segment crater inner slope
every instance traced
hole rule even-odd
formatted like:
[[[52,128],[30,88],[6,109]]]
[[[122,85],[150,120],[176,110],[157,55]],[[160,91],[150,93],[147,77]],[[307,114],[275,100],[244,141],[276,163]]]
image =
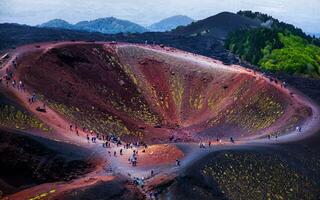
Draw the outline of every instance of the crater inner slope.
[[[304,123],[312,114],[312,110],[301,102],[294,99],[288,90],[278,82],[267,78],[260,74],[243,68],[239,66],[226,66],[215,60],[165,47],[123,44],[75,42],[73,43],[58,43],[48,48],[44,45],[27,52],[20,56],[20,61],[15,78],[24,82],[28,91],[33,92],[50,107],[79,126],[84,127],[95,132],[104,134],[109,133],[115,134],[126,140],[142,140],[155,143],[172,141],[189,141],[228,137],[241,138],[256,138],[265,136],[269,134],[286,134]]]

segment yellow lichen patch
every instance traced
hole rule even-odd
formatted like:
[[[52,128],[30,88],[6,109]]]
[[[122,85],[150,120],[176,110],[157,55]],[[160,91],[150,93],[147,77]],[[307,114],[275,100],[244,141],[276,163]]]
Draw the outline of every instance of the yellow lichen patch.
[[[210,95],[210,96],[207,101],[208,106],[212,112],[216,112],[218,109],[221,102],[224,102],[222,101],[226,98],[225,93],[225,91],[221,89],[215,91],[208,95]]]
[[[227,153],[217,155],[214,160],[213,160],[202,169],[201,172],[204,176],[212,178],[218,183],[220,191],[229,199],[239,200],[244,199],[255,199],[259,200],[268,199],[276,200],[297,199],[301,199],[310,200],[315,199],[320,190],[316,183],[308,178],[303,174],[299,173],[293,168],[291,168],[287,162],[276,155],[272,154],[262,155],[260,154],[240,152],[242,153],[227,152]]]
[[[94,106],[93,109],[89,109],[78,112],[75,107],[63,105],[63,104],[49,102],[48,104],[49,106],[63,115],[69,118],[80,126],[85,127],[89,130],[99,133],[112,133],[118,136],[130,135],[133,136],[141,136],[142,133],[132,130],[128,129],[124,122],[117,117],[108,114],[100,111],[95,111]]]
[[[44,199],[48,199],[48,196],[51,194],[55,193],[57,191],[54,189],[51,190],[47,192],[44,192],[36,195],[36,196],[29,198],[29,200],[37,200]]]
[[[274,98],[265,94],[260,95],[256,95],[249,99],[247,104],[242,106],[237,107],[237,109],[233,111],[231,110],[227,110],[226,115],[228,115],[228,121],[236,124],[250,131],[255,131],[269,127],[271,125],[283,115],[284,109],[282,105]]]
[[[133,83],[137,86],[141,85],[140,84],[138,81],[138,79],[134,73],[133,72],[132,68],[128,65],[123,65],[119,64],[119,65],[125,73],[129,76]]]
[[[284,112],[284,108],[282,104],[276,98],[271,95],[268,95],[265,91],[261,91],[261,93],[250,97],[247,97],[247,101],[239,101],[239,105],[235,100],[234,104],[237,105],[226,109],[221,112],[213,119],[208,121],[208,126],[215,126],[223,121],[227,123],[236,125],[245,129],[250,133],[253,133],[259,130],[264,129],[270,126],[278,120],[282,116]]]
[[[198,110],[202,109],[204,105],[203,106],[204,102],[204,96],[201,94],[197,94],[199,95],[190,95],[189,98],[189,106],[193,109]]]
[[[272,133],[270,133],[270,135],[275,136],[275,135],[279,136],[289,133],[287,132],[295,131],[297,125],[303,121],[305,116],[304,114],[308,114],[307,108],[302,108],[302,115],[296,114],[295,114],[292,116],[286,121],[284,126],[280,129]]]
[[[126,106],[122,98],[124,98],[123,97],[116,94],[116,93],[112,91],[107,95],[110,97],[109,100],[112,105],[118,110],[123,111],[127,113],[131,116],[136,119],[141,120],[154,125],[155,124],[159,123],[160,120],[158,116],[150,110],[149,106],[144,102],[141,101],[142,94],[138,94],[132,98],[131,97],[131,102],[136,105],[134,110],[128,106]],[[138,91],[141,91],[143,83],[138,79],[133,71],[132,67],[128,65],[123,65],[117,62],[117,63],[136,86]],[[149,91],[153,92],[154,91],[147,87],[142,91]],[[115,63],[117,61],[112,57]],[[168,103],[164,106],[168,107]]]
[[[178,75],[174,75],[176,76],[171,76],[170,83],[171,90],[171,94],[175,102],[176,107],[179,109],[181,109],[183,94],[184,96],[184,87],[183,83],[181,79]]]
[[[134,109],[126,105],[123,101],[122,97],[119,96],[114,93],[110,93],[109,97],[113,97],[108,100],[108,101],[116,110],[123,111],[134,119],[143,121],[152,125],[157,124],[160,120],[158,116],[150,111],[149,107],[146,103],[141,100],[141,98],[136,96],[131,98],[130,100],[132,104],[133,106],[134,104]]]
[[[50,127],[46,125],[34,116],[18,109],[18,108],[12,105],[8,105],[7,104],[3,105],[0,105],[0,125],[11,128],[14,128],[23,130],[32,128],[33,129],[38,129],[47,132],[51,131]]]

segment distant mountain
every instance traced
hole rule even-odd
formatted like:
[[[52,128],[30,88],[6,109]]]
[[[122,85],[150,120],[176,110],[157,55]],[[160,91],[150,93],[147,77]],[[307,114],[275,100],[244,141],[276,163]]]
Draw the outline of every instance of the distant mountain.
[[[54,19],[40,25],[38,26],[40,27],[57,28],[63,29],[80,30],[91,32],[98,32],[107,34],[126,33],[140,33],[145,32],[148,30],[147,29],[135,23],[126,20],[122,20],[112,17],[109,17],[105,18],[100,18],[95,20],[89,21],[82,21],[75,24],[74,25],[60,19]]]
[[[258,27],[261,26],[261,21],[253,19],[233,13],[227,12],[223,12],[218,14],[202,20],[200,20],[189,25],[184,27],[179,27],[172,32],[179,34],[192,36],[203,35],[211,36],[220,39],[225,39],[229,33],[242,28]]]
[[[162,20],[147,27],[150,31],[158,32],[162,32],[169,31],[178,27],[179,26],[185,26],[191,24],[194,20],[191,18],[187,16],[179,15],[175,16],[173,16]]]
[[[313,34],[309,34],[311,35],[317,37],[315,38],[320,38],[320,33],[311,33]]]
[[[70,29],[74,29],[74,25],[71,24],[64,20],[60,19],[54,19],[52,20],[51,20],[47,22],[37,26],[42,27],[57,28]]]
[[[112,17],[108,17],[106,18],[102,18],[91,21],[82,21],[74,25],[79,30],[83,30],[91,32],[99,32],[109,34],[113,34],[122,32],[123,33],[140,33],[145,32],[148,30],[147,29],[135,23],[126,20],[122,20]]]

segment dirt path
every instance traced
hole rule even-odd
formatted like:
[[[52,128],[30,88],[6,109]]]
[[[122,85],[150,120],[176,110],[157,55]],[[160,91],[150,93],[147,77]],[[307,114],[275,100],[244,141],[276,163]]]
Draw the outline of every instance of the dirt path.
[[[7,88],[4,83],[0,85],[0,89],[8,95],[13,97],[26,109],[35,115],[45,123],[51,126],[54,130],[50,134],[32,133],[40,136],[76,145],[85,148],[89,148],[95,154],[100,156],[102,160],[95,170],[81,178],[67,182],[49,183],[36,186],[6,197],[8,199],[26,199],[38,197],[42,199],[48,196],[52,199],[56,196],[68,191],[95,184],[99,181],[112,181],[115,177],[111,175],[121,174],[129,179],[136,177],[145,179],[150,188],[158,183],[167,179],[175,177],[194,162],[212,152],[230,148],[234,149],[249,145],[261,145],[266,146],[272,143],[283,143],[298,140],[309,137],[317,131],[320,127],[320,111],[318,106],[309,99],[294,89],[289,87],[285,88],[278,84],[272,82],[273,86],[286,94],[294,93],[294,100],[308,106],[312,109],[312,116],[308,118],[302,127],[302,132],[298,133],[294,131],[285,135],[281,136],[276,139],[258,139],[254,137],[243,139],[232,144],[228,141],[222,141],[222,143],[213,142],[212,147],[204,149],[200,149],[197,143],[188,143],[166,144],[150,146],[143,154],[143,148],[134,148],[139,151],[137,168],[130,166],[128,159],[133,153],[133,149],[124,149],[122,157],[118,154],[122,147],[117,147],[113,143],[111,148],[102,148],[102,141],[98,141],[96,144],[88,143],[86,139],[87,134],[79,128],[79,136],[69,129],[70,124],[74,124],[50,108],[46,107],[46,113],[37,112],[36,108],[44,103],[40,101],[30,104],[27,99],[33,94],[29,91],[23,91],[12,87],[10,83]],[[174,51],[174,56],[202,63],[209,67],[217,67],[218,62],[212,59],[187,53],[172,49],[164,50],[159,47],[152,47],[154,51],[170,54]],[[6,69],[14,70],[11,63],[16,57],[20,58],[25,51],[40,50],[34,45],[29,45],[18,49],[13,53],[7,63],[0,68],[0,77],[4,76]],[[226,67],[221,70],[233,70],[242,73],[246,73],[268,81],[268,78],[259,73],[255,73],[239,66],[232,66],[235,68]],[[41,50],[46,51],[56,45],[68,44],[68,42],[58,44],[48,43],[41,44]],[[168,156],[164,159],[158,155],[152,156],[153,152],[162,151]],[[179,168],[174,164],[176,159],[182,160]],[[144,48],[152,48],[149,46],[138,45]],[[118,156],[112,156],[115,151]],[[155,172],[151,177],[151,170]],[[147,194],[149,190],[142,190]],[[123,46],[129,44],[119,44]],[[19,77],[15,77],[17,81]]]

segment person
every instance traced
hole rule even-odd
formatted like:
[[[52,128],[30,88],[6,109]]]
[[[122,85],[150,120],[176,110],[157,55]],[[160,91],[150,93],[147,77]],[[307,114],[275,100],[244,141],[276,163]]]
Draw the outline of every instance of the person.
[[[12,87],[15,88],[16,82],[14,79],[12,82]]]
[[[143,176],[140,180],[140,185],[143,190],[144,187],[144,178]]]
[[[24,89],[24,87],[22,81],[20,80],[19,82],[18,89],[22,89],[20,90]]]
[[[90,142],[90,138],[88,134],[87,135],[87,140],[89,144]]]
[[[211,141],[209,141],[208,146],[211,147]]]
[[[297,126],[296,129],[297,132],[301,132],[301,127],[299,126]]]
[[[79,133],[77,129],[76,131],[76,135],[79,136]]]
[[[123,155],[123,151],[121,147],[120,151],[120,155]]]
[[[136,166],[137,162],[137,158],[134,156],[132,156],[130,160],[133,167]]]
[[[205,148],[205,146],[203,142],[200,142],[200,148]]]
[[[154,174],[154,171],[152,169],[151,172],[151,178]]]
[[[114,157],[116,157],[116,151],[114,151]]]
[[[34,103],[36,99],[36,95],[34,91],[31,98],[32,103],[33,101]]]
[[[287,83],[285,82],[283,82],[283,87],[287,88],[285,87],[287,87]]]
[[[180,160],[177,159],[176,162],[176,166],[180,166]]]
[[[117,142],[117,146],[118,148],[121,144],[121,141],[119,139]]]
[[[232,138],[234,137],[230,137],[230,139],[231,143],[235,143],[234,139]]]
[[[73,131],[73,127],[74,126],[70,125],[70,131]]]

